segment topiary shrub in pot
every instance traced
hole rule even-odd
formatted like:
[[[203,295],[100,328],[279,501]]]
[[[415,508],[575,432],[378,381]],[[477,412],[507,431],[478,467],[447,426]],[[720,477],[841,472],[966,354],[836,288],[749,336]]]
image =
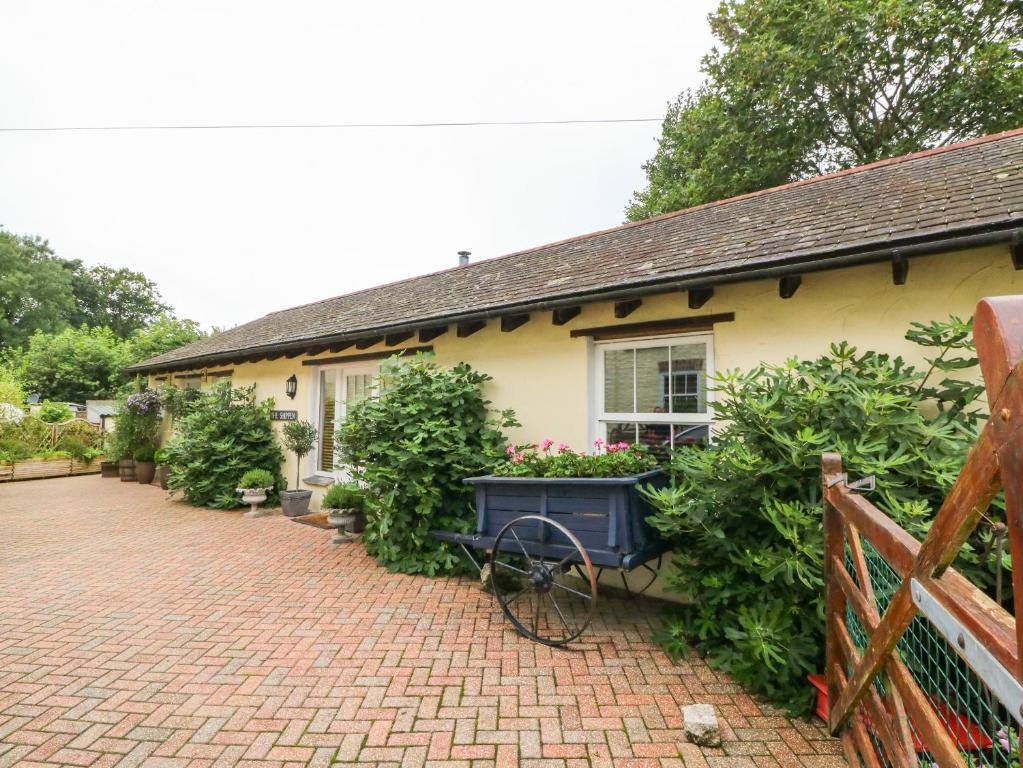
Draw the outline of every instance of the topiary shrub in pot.
[[[366,490],[353,483],[333,484],[325,494],[321,504],[321,509],[328,514],[328,524],[337,529],[337,533],[332,543],[341,543],[352,541],[353,537],[348,534],[359,533],[365,528],[366,520],[365,510],[366,506]]]
[[[295,421],[286,423],[282,430],[284,445],[288,450],[296,455],[296,490],[286,490],[281,492],[282,509],[285,515],[291,517],[307,514],[312,492],[299,489],[301,463],[301,459],[311,451],[315,445],[318,434],[316,428],[307,421]]]
[[[152,445],[139,447],[135,450],[133,455],[135,472],[135,476],[138,482],[142,484],[151,484],[154,478],[156,465],[155,460],[155,448]]]
[[[250,505],[250,511],[246,513],[246,517],[259,517],[265,512],[259,510],[259,506],[267,500],[268,493],[274,489],[275,479],[272,473],[263,469],[252,469],[244,473],[239,481],[237,490],[241,495],[242,501]]]

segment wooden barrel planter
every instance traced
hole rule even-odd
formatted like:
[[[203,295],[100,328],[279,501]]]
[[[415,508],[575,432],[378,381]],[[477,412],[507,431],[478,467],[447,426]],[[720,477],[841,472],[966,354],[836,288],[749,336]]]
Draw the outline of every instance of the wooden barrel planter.
[[[100,464],[100,472],[102,477],[107,478],[114,478],[119,477],[118,461],[102,461]]]
[[[121,482],[136,482],[135,463],[133,459],[121,459],[118,463],[119,474]]]

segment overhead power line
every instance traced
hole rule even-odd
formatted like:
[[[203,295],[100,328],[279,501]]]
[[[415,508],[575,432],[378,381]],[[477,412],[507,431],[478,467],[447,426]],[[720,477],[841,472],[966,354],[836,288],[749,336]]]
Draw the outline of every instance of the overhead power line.
[[[422,122],[416,123],[329,123],[281,124],[163,124],[72,126],[24,126],[0,127],[0,132],[77,132],[100,131],[163,131],[186,130],[321,129],[441,128],[462,127],[565,125],[633,123],[661,122],[663,118],[614,118],[592,119],[539,120],[481,121]]]

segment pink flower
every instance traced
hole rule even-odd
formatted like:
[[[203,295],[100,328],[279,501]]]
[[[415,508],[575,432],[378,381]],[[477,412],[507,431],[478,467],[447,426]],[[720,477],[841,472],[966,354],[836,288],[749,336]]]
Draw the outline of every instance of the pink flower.
[[[996,734],[998,741],[1003,748],[1007,751],[1011,749],[1009,739],[1007,734],[1004,729],[1000,729]]]
[[[558,445],[558,453],[565,453],[571,451],[570,446],[566,443],[563,442]]]
[[[630,446],[629,442],[623,441],[616,444],[618,450],[627,450]]]
[[[521,464],[524,460],[524,455],[521,453],[516,453],[512,459],[512,463],[516,465]]]
[[[542,445],[542,450],[545,452],[549,451],[554,441],[548,438],[543,440]]]
[[[516,452],[515,448],[511,445],[507,446],[506,451],[507,455],[511,456],[515,454]]]
[[[597,438],[593,444],[595,449],[599,451],[601,447],[605,445],[605,441],[601,438]]]

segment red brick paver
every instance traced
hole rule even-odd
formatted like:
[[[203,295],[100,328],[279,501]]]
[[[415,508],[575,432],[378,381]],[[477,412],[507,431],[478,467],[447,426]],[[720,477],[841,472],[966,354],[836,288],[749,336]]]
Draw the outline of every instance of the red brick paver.
[[[840,768],[840,749],[817,724],[789,720],[743,693],[730,679],[695,659],[674,665],[649,639],[657,614],[655,604],[602,596],[599,618],[573,650],[553,650],[521,639],[504,623],[495,602],[470,579],[435,579],[389,574],[354,545],[331,547],[328,533],[275,516],[249,520],[240,513],[198,509],[168,499],[160,489],[91,476],[0,485],[0,768],[10,765],[139,766],[324,766],[354,763],[384,766],[686,766],[690,768]],[[680,705],[699,701],[717,705],[727,739],[721,749],[699,749],[681,739]]]

